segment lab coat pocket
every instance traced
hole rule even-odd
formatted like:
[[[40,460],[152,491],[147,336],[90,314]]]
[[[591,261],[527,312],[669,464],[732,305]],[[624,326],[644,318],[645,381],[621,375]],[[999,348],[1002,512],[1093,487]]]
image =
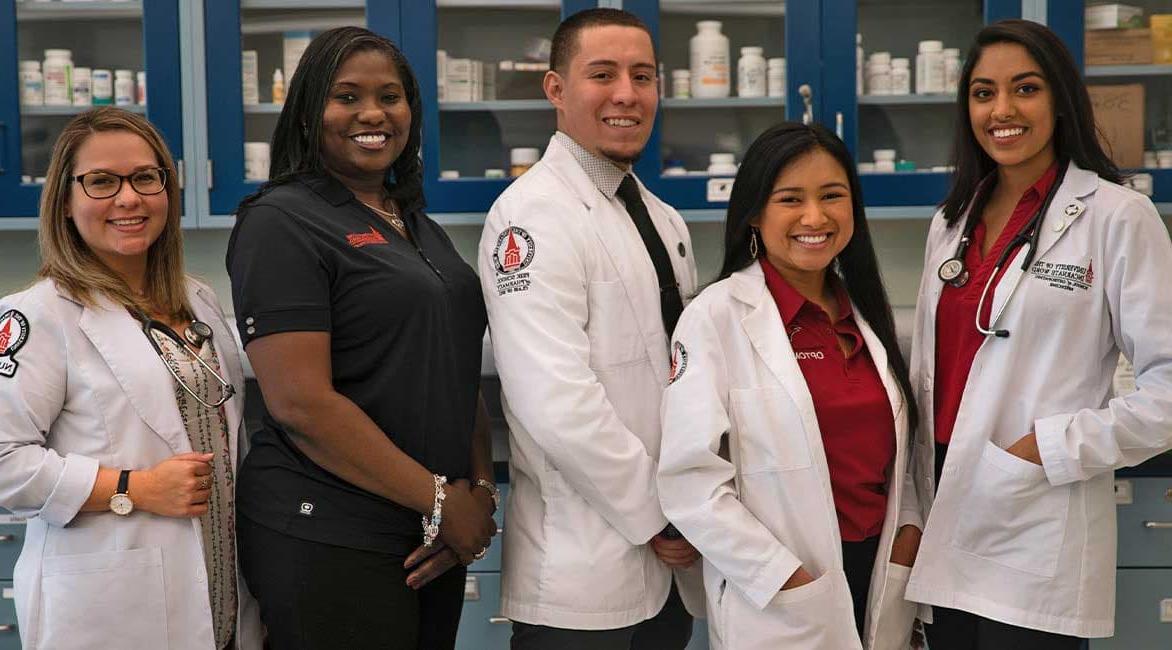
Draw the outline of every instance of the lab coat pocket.
[[[635,315],[623,285],[618,281],[593,281],[588,284],[588,316],[587,329],[590,345],[590,366],[596,370],[610,368],[642,360],[646,353]]]
[[[39,645],[43,648],[88,650],[113,644],[119,647],[162,649],[168,648],[166,599],[161,548],[154,547],[130,550],[44,557],[42,561],[42,591],[38,631]]]
[[[905,599],[906,589],[912,568],[893,563],[888,561],[884,586],[877,610],[872,611],[872,615],[878,617],[875,624],[869,626],[874,635],[867,646],[868,650],[909,650],[913,625],[918,608],[917,604]]]
[[[974,471],[968,496],[964,501],[953,541],[954,547],[990,561],[1021,571],[1050,578],[1055,576],[1066,525],[1070,498],[1068,486],[1052,486],[1046,479],[1045,470],[1040,466],[1012,455],[991,442],[986,442],[980,459]]]
[[[758,609],[733,590],[724,595],[729,602],[727,623],[724,627],[727,647],[737,650],[775,650],[779,648],[801,648],[805,650],[858,650],[862,648],[853,621],[853,607],[844,573],[838,569],[832,569],[810,583],[790,590],[779,591],[763,610]]]
[[[800,411],[784,389],[779,386],[770,388],[736,389],[729,391],[739,459],[735,461],[743,474],[767,471],[803,469],[811,466],[811,456],[805,430],[801,422]]]

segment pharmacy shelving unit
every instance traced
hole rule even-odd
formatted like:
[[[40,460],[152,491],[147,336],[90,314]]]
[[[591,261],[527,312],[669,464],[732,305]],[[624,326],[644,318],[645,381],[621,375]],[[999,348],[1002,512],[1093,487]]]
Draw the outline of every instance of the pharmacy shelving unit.
[[[42,60],[45,48],[72,48],[74,65],[95,68],[124,68],[147,71],[147,105],[126,107],[145,114],[161,131],[177,162],[184,160],[183,114],[180,88],[179,0],[67,1],[44,2],[1,0],[0,5],[0,125],[0,229],[34,228],[42,188],[38,184],[22,182],[22,176],[34,178],[44,175],[55,136],[70,117],[86,108],[69,106],[21,106],[21,84],[18,66],[21,60]],[[194,227],[194,218],[184,223]]]

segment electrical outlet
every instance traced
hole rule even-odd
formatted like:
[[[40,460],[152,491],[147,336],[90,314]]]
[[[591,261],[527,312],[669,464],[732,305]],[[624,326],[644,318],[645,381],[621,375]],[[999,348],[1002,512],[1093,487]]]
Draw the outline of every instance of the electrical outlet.
[[[734,182],[734,178],[710,178],[707,184],[707,201],[712,202],[727,202],[730,200],[732,188]]]
[[[1115,501],[1117,505],[1131,505],[1134,501],[1132,483],[1130,480],[1116,480],[1114,483],[1114,489]]]
[[[1172,598],[1170,598],[1161,600],[1160,615],[1160,619],[1161,623],[1172,623]]]
[[[14,588],[4,588],[2,591],[2,598],[9,600],[14,600]]]

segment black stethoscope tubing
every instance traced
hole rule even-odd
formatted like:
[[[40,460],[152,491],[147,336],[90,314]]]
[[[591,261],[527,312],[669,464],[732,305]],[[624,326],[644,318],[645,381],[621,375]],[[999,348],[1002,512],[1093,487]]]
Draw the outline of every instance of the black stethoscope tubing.
[[[150,344],[176,382],[191,396],[206,408],[217,408],[227,402],[235,393],[235,388],[217,372],[196,352],[191,349],[188,344],[199,345],[212,338],[212,330],[207,324],[193,319],[189,328],[194,333],[186,339],[182,337],[166,324],[160,321],[147,317],[145,313],[140,312],[135,315],[143,326],[143,331]],[[161,333],[173,341],[181,348],[221,385],[221,396],[219,400],[209,403],[189,387],[171,365],[167,362],[161,347],[151,331]]]
[[[980,323],[980,315],[989,289],[1003,266],[1019,247],[1029,245],[1021,266],[1023,272],[1028,271],[1036,256],[1040,235],[1042,222],[1064,178],[1067,165],[1060,161],[1058,174],[1038,209],[1024,227],[1011,240],[999,256],[981,292],[975,320],[976,329],[986,336],[994,336],[1006,339],[1011,333],[1006,329],[994,329],[996,316],[987,328]],[[942,263],[938,269],[938,277],[944,282],[958,288],[966,285],[970,277],[969,271],[965,267],[964,261],[968,248],[971,244],[972,236],[980,217],[970,212],[966,219],[965,228],[954,255]]]

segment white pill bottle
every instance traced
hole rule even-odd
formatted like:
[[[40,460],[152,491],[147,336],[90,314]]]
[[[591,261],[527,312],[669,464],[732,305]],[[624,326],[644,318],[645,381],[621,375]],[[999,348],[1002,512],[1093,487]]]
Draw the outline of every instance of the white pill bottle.
[[[696,24],[698,32],[690,39],[690,61],[692,92],[692,98],[728,98],[731,89],[730,76],[730,50],[729,39],[721,33],[722,23],[718,21],[701,21]]]

